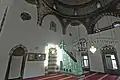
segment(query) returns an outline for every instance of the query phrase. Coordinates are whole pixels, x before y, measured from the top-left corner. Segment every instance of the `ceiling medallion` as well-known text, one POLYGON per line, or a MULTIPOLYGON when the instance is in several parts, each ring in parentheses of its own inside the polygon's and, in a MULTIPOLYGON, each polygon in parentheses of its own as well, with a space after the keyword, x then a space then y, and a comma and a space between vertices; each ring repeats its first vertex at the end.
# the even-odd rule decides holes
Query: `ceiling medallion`
POLYGON ((93 53, 95 53, 97 49, 93 46, 91 46, 90 51, 93 53))

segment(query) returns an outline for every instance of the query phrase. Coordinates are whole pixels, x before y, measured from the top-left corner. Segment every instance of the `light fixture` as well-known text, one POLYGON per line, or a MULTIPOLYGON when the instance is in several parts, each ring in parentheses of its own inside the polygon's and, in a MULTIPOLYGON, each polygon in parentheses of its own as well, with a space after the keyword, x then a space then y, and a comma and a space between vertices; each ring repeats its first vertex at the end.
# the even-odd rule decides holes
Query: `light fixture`
POLYGON ((116 27, 120 27, 120 22, 117 22, 113 23, 113 26, 116 27))
POLYGON ((40 53, 38 56, 41 57, 40 53))
POLYGON ((93 46, 91 46, 90 51, 93 53, 95 53, 97 49, 93 46))
POLYGON ((101 8, 101 3, 99 2, 101 1, 97 2, 96 6, 98 7, 96 8, 101 8))

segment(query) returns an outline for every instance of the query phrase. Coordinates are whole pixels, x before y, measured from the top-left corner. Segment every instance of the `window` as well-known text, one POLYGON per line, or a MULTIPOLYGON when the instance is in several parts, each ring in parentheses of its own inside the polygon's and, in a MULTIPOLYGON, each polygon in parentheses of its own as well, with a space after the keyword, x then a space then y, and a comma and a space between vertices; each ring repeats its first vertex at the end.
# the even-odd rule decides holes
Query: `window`
POLYGON ((83 64, 82 62, 83 66, 84 67, 88 67, 89 66, 88 61, 88 56, 83 56, 83 64))
POLYGON ((106 54, 106 60, 107 68, 112 69, 118 69, 116 60, 114 55, 108 54, 106 54))
POLYGON ((113 69, 118 69, 117 66, 116 60, 114 55, 111 55, 111 57, 113 69))
POLYGON ((106 45, 102 47, 101 51, 102 53, 103 63, 105 71, 105 73, 116 74, 120 73, 118 72, 119 66, 118 62, 119 64, 117 56, 117 51, 115 47, 111 45, 106 45))
POLYGON ((56 23, 52 21, 50 24, 50 30, 54 31, 55 33, 56 31, 56 23))

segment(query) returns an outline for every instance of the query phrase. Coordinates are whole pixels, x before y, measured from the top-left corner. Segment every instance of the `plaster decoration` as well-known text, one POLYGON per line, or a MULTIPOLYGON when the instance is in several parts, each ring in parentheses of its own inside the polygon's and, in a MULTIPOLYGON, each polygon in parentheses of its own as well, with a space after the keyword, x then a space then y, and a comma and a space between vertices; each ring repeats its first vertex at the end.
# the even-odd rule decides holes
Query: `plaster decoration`
POLYGON ((92 44, 101 44, 102 45, 107 44, 114 45, 118 44, 119 41, 115 39, 110 38, 112 39, 102 38, 98 38, 100 39, 89 40, 88 43, 90 44, 94 43, 92 44))
POLYGON ((37 24, 39 24, 41 26, 43 18, 48 14, 52 13, 53 11, 41 0, 37 0, 37 13, 38 17, 37 24))
POLYGON ((119 15, 120 15, 118 10, 116 9, 116 5, 119 1, 120 0, 115 0, 105 1, 106 4, 102 3, 102 1, 100 0, 99 1, 93 0, 88 4, 80 5, 75 6, 74 4, 74 6, 68 5, 65 4, 60 2, 61 1, 56 0, 53 2, 51 2, 47 0, 37 0, 37 10, 38 18, 37 22, 40 26, 42 23, 42 21, 45 16, 49 14, 51 14, 56 15, 59 19, 62 25, 63 30, 63 34, 65 34, 66 30, 66 29, 68 25, 71 21, 78 20, 83 24, 84 24, 87 30, 88 34, 93 34, 94 32, 94 27, 98 20, 100 20, 103 16, 107 15, 111 15, 114 16, 119 17, 119 15), (77 14, 75 16, 74 12, 74 8, 75 9, 77 10, 77 14), (96 3, 99 2, 101 3, 101 7, 99 4, 97 8, 96 5, 97 7, 96 3), (54 5, 56 5, 56 9, 54 9, 54 5), (72 15, 67 14, 69 13, 72 13, 72 15), (67 11, 69 10, 73 11, 71 12, 67 11), (86 11, 88 12, 83 12, 86 11), (65 19, 67 20, 64 20, 65 19))
POLYGON ((105 44, 107 45, 102 46, 100 50, 102 51, 102 53, 110 54, 117 53, 117 52, 116 48, 112 45, 107 44, 109 45, 105 44))
POLYGON ((49 4, 50 7, 52 7, 56 4, 54 4, 54 0, 43 0, 48 4, 49 4))
MULTIPOLYGON (((104 12, 98 15, 99 16, 94 16, 90 25, 90 26, 93 30, 93 33, 97 31, 94 31, 95 24, 103 17, 105 16, 109 16, 120 17, 119 15, 120 15, 118 12, 104 12)), ((104 29, 103 30, 104 32, 104 29)))

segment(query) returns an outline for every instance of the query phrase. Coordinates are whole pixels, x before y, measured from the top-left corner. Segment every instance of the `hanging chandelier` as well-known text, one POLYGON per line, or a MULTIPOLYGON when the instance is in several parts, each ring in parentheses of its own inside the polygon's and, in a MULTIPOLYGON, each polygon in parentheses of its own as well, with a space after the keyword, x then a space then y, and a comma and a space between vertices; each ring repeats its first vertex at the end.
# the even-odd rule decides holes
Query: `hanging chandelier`
POLYGON ((98 50, 93 46, 91 46, 90 50, 93 54, 94 53, 98 50))

